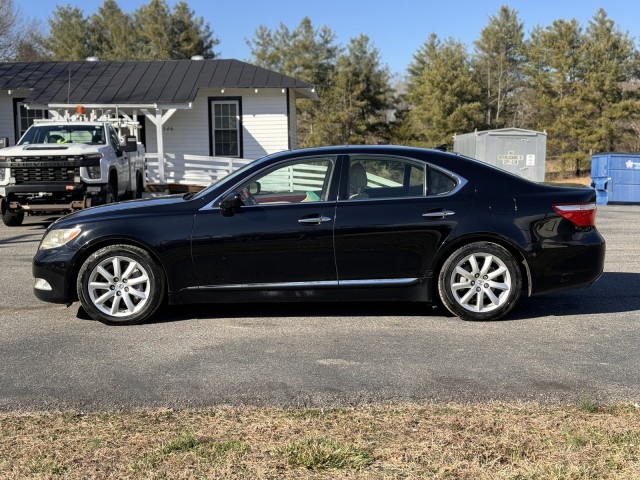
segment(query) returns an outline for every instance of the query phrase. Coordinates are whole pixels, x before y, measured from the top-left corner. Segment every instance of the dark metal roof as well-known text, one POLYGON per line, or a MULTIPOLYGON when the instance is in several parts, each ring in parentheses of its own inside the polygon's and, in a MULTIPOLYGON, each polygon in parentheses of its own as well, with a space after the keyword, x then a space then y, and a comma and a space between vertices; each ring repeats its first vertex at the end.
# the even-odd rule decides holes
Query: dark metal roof
POLYGON ((194 100, 200 88, 292 88, 301 96, 317 99, 313 85, 273 71, 236 60, 173 60, 169 61, 112 61, 0 63, 0 90, 31 90, 31 94, 25 99, 26 103, 41 105, 63 104, 106 105, 169 105, 186 104, 194 100))

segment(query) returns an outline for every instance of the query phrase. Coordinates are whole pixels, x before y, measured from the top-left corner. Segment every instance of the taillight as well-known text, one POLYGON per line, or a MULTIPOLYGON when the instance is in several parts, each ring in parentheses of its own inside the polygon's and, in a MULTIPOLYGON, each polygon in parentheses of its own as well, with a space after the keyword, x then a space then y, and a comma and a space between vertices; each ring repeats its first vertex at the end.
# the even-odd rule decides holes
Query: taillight
POLYGON ((596 204, 591 202, 587 203, 557 204, 553 205, 553 209, 560 215, 578 226, 583 227, 595 226, 596 208, 596 204))

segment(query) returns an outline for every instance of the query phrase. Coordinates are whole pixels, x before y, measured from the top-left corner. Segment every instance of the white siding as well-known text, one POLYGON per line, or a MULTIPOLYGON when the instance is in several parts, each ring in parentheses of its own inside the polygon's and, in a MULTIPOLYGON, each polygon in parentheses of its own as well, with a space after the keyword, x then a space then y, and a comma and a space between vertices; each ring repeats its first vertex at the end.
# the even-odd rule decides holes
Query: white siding
MULTIPOLYGON (((243 158, 256 159, 268 154, 288 149, 288 132, 286 96, 280 89, 262 90, 256 93, 251 89, 225 89, 224 94, 217 90, 201 90, 194 101, 192 109, 179 110, 164 124, 164 148, 166 153, 179 153, 199 155, 210 155, 209 97, 241 97, 243 133, 243 158)), ((157 152, 156 131, 152 122, 146 119, 146 147, 148 152, 157 152)))
POLYGON ((0 91, 0 137, 9 137, 9 145, 14 145, 16 141, 15 136, 15 122, 13 102, 14 98, 24 98, 31 92, 13 92, 10 96, 7 91, 5 90, 0 91))
MULTIPOLYGON (((241 97, 243 158, 253 160, 268 154, 289 149, 289 133, 287 115, 287 94, 280 89, 262 89, 256 92, 252 89, 225 89, 224 93, 217 89, 202 89, 198 94, 191 109, 176 111, 164 126, 164 148, 167 161, 165 170, 167 183, 200 184, 208 184, 222 173, 219 162, 210 157, 210 137, 209 98, 241 97)), ((157 182, 157 146, 155 125, 147 118, 146 123, 146 147, 149 164, 148 181, 152 183, 157 182)), ((228 165, 228 160, 222 160, 223 165, 228 165)), ((245 162, 233 162, 236 166, 245 162)), ((295 99, 291 108, 295 109, 295 99)))

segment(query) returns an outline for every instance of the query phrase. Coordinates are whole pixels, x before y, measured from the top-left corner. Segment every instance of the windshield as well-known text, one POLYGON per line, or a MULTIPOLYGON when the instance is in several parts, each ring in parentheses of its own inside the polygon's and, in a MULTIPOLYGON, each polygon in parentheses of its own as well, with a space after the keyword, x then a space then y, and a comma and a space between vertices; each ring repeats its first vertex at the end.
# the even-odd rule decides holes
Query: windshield
POLYGON ((106 144, 104 129, 101 125, 34 125, 27 130, 17 145, 42 144, 54 144, 77 143, 96 145, 102 145, 106 144))

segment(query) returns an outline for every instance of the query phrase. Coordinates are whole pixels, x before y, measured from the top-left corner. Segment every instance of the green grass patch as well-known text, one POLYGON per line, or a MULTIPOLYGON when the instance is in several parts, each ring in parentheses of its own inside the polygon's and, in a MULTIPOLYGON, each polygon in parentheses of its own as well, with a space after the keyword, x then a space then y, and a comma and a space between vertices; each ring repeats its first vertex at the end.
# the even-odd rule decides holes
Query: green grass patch
POLYGON ((341 441, 325 438, 306 438, 301 440, 295 440, 287 443, 276 450, 276 454, 282 456, 291 467, 298 468, 303 468, 311 470, 338 469, 361 469, 373 463, 373 456, 369 451, 341 441))

